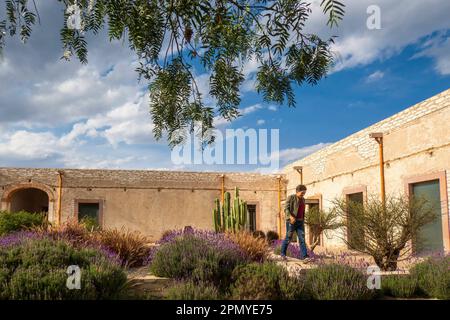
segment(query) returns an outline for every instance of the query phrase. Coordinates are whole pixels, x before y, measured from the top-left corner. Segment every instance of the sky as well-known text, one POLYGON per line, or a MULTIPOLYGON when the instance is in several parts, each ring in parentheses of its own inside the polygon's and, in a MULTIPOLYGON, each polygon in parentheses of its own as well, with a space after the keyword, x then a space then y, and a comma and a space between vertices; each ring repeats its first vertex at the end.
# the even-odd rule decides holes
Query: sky
MULTIPOLYGON (((63 53, 58 33, 62 25, 63 7, 55 1, 36 0, 42 24, 35 26, 30 40, 24 45, 16 38, 7 40, 3 56, 0 61, 0 167, 102 168, 207 171, 261 171, 262 163, 250 164, 185 164, 176 162, 166 140, 157 141, 153 138, 146 83, 137 81, 135 54, 121 41, 109 42, 104 32, 98 36, 88 36, 89 63, 83 66, 75 59, 69 62, 60 59, 63 53)), ((319 1, 312 1, 313 13, 306 26, 306 31, 324 36, 337 35, 333 48, 338 58, 331 73, 316 86, 295 87, 297 106, 293 108, 264 102, 254 89, 254 79, 258 66, 251 60, 244 68, 246 79, 242 86, 241 117, 230 123, 218 117, 214 123, 219 130, 234 129, 279 130, 279 151, 271 156, 279 155, 279 167, 305 156, 430 97, 450 88, 450 0, 346 0, 346 16, 337 28, 331 29, 326 26, 326 19, 317 7, 319 1), (366 11, 371 4, 380 7, 380 29, 369 29, 366 24, 372 13, 366 11)), ((209 104, 214 105, 214 101, 207 95, 209 74, 201 70, 195 70, 196 79, 209 104)), ((6 15, 3 2, 0 6, 0 20, 6 15)))

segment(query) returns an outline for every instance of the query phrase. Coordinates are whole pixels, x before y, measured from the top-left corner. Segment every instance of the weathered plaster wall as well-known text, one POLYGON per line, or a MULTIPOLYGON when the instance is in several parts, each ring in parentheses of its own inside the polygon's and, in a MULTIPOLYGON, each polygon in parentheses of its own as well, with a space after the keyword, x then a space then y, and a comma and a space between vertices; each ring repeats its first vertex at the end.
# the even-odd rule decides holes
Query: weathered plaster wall
MULTIPOLYGON (((125 227, 143 232, 156 241, 165 230, 191 225, 200 228, 213 229, 212 212, 213 200, 221 195, 221 173, 189 172, 106 170, 85 170, 63 169, 62 206, 62 221, 67 220, 75 215, 75 200, 103 200, 103 227, 125 227)), ((239 187, 241 197, 251 204, 257 204, 257 228, 264 231, 277 229, 278 196, 278 180, 276 175, 266 175, 242 173, 225 173, 225 190, 233 192, 235 186, 239 187)), ((0 195, 3 199, 9 191, 19 185, 25 186, 39 184, 44 185, 54 193, 55 197, 53 208, 49 214, 51 220, 56 221, 58 185, 58 169, 34 169, 0 168, 0 195)), ((6 209, 7 202, 2 200, 2 209, 6 209)), ((282 184, 283 195, 286 187, 282 184)))
MULTIPOLYGON (((384 138, 385 182, 387 195, 404 193, 406 185, 405 180, 411 177, 433 173, 444 172, 449 182, 450 160, 450 89, 435 96, 335 143, 305 158, 290 164, 283 169, 288 181, 288 194, 293 193, 299 181, 299 175, 292 167, 297 166, 303 166, 303 179, 308 188, 308 195, 322 194, 324 208, 330 208, 332 199, 343 196, 344 189, 361 187, 366 189, 368 195, 380 195, 380 178, 378 145, 374 139, 369 138, 369 134, 375 132, 383 132, 384 138)), ((344 246, 335 232, 330 238, 325 237, 324 242, 325 246, 344 246)), ((447 198, 450 198, 450 188, 448 183, 446 182, 447 198)), ((448 201, 445 200, 446 214, 449 215, 448 201)), ((449 240, 447 235, 446 243, 448 247, 449 240)))

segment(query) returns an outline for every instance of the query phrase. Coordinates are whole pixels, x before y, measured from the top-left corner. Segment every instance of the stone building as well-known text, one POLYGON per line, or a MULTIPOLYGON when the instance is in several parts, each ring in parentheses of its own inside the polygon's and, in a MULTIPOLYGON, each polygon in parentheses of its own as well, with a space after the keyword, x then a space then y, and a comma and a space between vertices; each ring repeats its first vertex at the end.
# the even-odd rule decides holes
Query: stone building
MULTIPOLYGON (((381 133, 383 137, 384 171, 386 195, 414 194, 424 196, 434 205, 441 218, 431 225, 427 226, 423 232, 426 239, 425 249, 436 250, 444 248, 450 251, 449 223, 450 171, 450 89, 439 94, 345 138, 285 167, 283 171, 288 182, 287 193, 293 193, 302 175, 303 183, 307 185, 310 199, 315 199, 322 209, 330 208, 332 199, 345 197, 362 202, 370 196, 381 196, 381 182, 379 148, 378 142, 370 134, 381 133)), ((343 247, 344 243, 336 233, 331 232, 328 237, 322 235, 322 245, 329 247, 343 247)))
MULTIPOLYGON (((73 218, 81 219, 85 215, 94 216, 103 228, 119 228, 124 227, 143 232, 153 240, 157 240, 165 230, 190 226, 206 229, 213 228, 212 210, 215 198, 221 198, 222 189, 232 192, 235 186, 239 188, 241 197, 247 201, 252 220, 252 229, 268 231, 277 225, 279 176, 244 173, 222 173, 131 170, 99 170, 0 168, 0 187, 1 205, 0 210, 15 211, 24 210, 35 212, 47 211, 49 220, 56 223, 73 218)), ((279 192, 285 194, 285 188, 279 192)))
MULTIPOLYGON (((370 134, 382 134, 383 142, 385 189, 387 195, 403 193, 425 195, 440 212, 442 218, 424 231, 432 249, 444 248, 450 250, 449 222, 450 164, 450 89, 339 141, 283 168, 279 175, 265 175, 250 173, 228 173, 121 170, 36 169, 22 168, 0 168, 0 210, 10 210, 47 211, 49 220, 57 223, 72 218, 87 216, 95 217, 103 228, 124 227, 141 231, 153 240, 158 239, 165 230, 189 226, 213 229, 212 209, 215 198, 220 198, 223 190, 231 191, 236 187, 240 188, 242 198, 248 201, 252 229, 266 231, 272 230, 286 233, 282 211, 283 201, 287 195, 294 192, 295 186, 301 182, 308 187, 308 206, 318 206, 324 209, 329 208, 333 199, 343 196, 362 201, 370 195, 380 195, 380 169, 379 144, 370 134)), ((321 245, 328 247, 346 247, 336 234, 331 233, 322 237, 321 245)))

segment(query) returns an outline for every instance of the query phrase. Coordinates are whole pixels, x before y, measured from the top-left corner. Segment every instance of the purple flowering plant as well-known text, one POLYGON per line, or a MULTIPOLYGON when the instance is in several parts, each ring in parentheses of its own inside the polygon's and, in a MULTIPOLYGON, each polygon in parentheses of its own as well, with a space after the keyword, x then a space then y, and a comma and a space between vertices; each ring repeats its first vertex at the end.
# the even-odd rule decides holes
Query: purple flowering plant
POLYGON ((122 261, 117 253, 105 246, 98 242, 93 241, 89 242, 86 242, 82 245, 76 244, 76 242, 71 239, 67 233, 63 232, 58 233, 58 235, 55 233, 47 233, 32 231, 19 231, 17 232, 11 233, 4 236, 0 237, 0 248, 8 248, 20 245, 27 241, 39 240, 44 239, 48 239, 56 241, 64 241, 68 243, 72 246, 82 248, 91 249, 95 250, 99 252, 108 260, 113 263, 118 265, 122 265, 122 261))
POLYGON ((245 254, 238 245, 230 239, 223 233, 218 233, 214 231, 199 229, 190 227, 186 227, 183 229, 178 229, 167 231, 150 251, 149 255, 145 262, 146 264, 150 264, 154 256, 160 247, 166 245, 173 243, 177 239, 188 236, 203 240, 207 243, 209 247, 222 252, 226 252, 237 256, 241 259, 245 259, 245 254))

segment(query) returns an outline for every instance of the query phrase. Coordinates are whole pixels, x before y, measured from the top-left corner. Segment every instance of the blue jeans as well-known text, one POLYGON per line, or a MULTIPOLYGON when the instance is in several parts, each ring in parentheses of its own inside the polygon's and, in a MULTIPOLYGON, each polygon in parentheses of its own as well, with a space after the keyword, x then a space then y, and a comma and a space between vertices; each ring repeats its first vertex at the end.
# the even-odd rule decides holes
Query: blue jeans
POLYGON ((286 236, 284 240, 283 241, 281 249, 281 254, 282 256, 286 256, 287 248, 289 244, 290 241, 292 241, 292 237, 294 232, 296 232, 299 240, 300 251, 300 255, 299 259, 304 259, 307 255, 307 250, 305 240, 304 221, 300 220, 296 220, 295 224, 290 224, 290 222, 286 220, 286 236))

